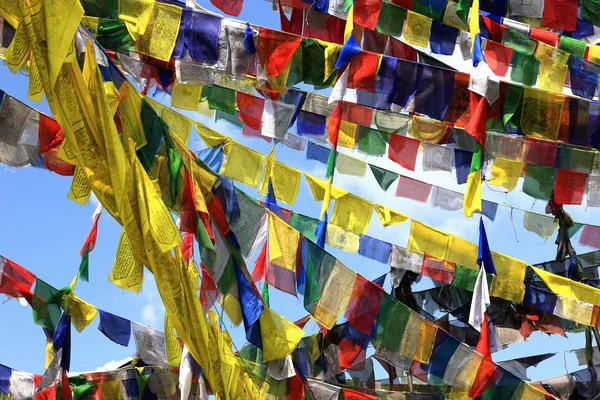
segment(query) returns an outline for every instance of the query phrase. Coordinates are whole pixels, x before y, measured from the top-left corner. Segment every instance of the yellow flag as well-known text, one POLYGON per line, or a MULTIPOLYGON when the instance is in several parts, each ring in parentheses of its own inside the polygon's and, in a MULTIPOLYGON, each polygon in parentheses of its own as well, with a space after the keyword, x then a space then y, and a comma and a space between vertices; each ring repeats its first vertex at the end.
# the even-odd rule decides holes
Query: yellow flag
POLYGON ((588 46, 588 60, 596 64, 600 64, 600 45, 597 45, 591 44, 589 45, 588 46))
POLYGON ((372 214, 373 204, 353 194, 349 193, 336 200, 331 220, 331 223, 351 231, 357 234, 366 234, 372 214))
POLYGON ((247 147, 235 142, 231 142, 231 147, 222 167, 222 175, 229 177, 237 181, 256 188, 261 173, 264 159, 263 155, 247 147))
POLYGON ((146 145, 147 143, 141 118, 142 101, 142 97, 129 81, 125 81, 119 90, 121 101, 119 107, 121 120, 123 145, 125 146, 130 138, 134 141, 136 149, 138 149, 146 145))
POLYGON ((51 362, 53 361, 54 357, 54 349, 52 337, 48 337, 46 338, 45 359, 45 364, 44 369, 47 370, 51 362))
POLYGON ((109 276, 109 280, 122 289, 138 292, 141 290, 143 281, 143 267, 142 263, 138 262, 126 232, 122 230, 112 270, 109 276))
POLYGON ((338 136, 337 146, 353 149, 355 145, 356 139, 357 125, 353 123, 346 121, 342 121, 340 125, 338 136))
POLYGON ((447 259, 450 235, 446 233, 417 221, 411 220, 411 229, 407 248, 418 252, 425 253, 437 258, 445 260, 447 259))
POLYGON ((515 188, 519 178, 522 173, 524 164, 523 162, 497 157, 494 161, 490 183, 491 185, 503 187, 509 191, 511 191, 515 188))
MULTIPOLYGON (((313 195, 315 201, 323 201, 325 197, 325 193, 329 182, 324 181, 309 174, 304 173, 304 175, 313 195)), ((336 199, 348 193, 348 192, 336 186, 332 186, 331 191, 331 197, 336 199)))
POLYGON ((269 261, 273 264, 292 271, 296 270, 297 255, 300 236, 299 232, 287 224, 277 216, 269 211, 269 235, 268 239, 269 249, 269 261))
POLYGON ((353 13, 354 15, 354 5, 353 2, 349 9, 344 32, 344 42, 346 42, 352 33, 354 28, 353 13))
POLYGON ((77 203, 83 205, 87 204, 91 194, 91 189, 88 183, 87 177, 83 171, 82 167, 77 166, 75 170, 73 177, 71 186, 68 194, 68 198, 77 203))
POLYGON ((173 87, 171 98, 171 102, 172 106, 180 109, 194 111, 198 108, 198 104, 199 105, 203 87, 199 85, 183 84, 178 84, 173 87))
POLYGON ((427 47, 429 43, 430 33, 432 23, 432 19, 426 16, 408 10, 407 15, 406 24, 404 30, 404 37, 407 43, 422 47, 427 47))
POLYGON ((265 169, 259 190, 260 194, 267 195, 268 187, 269 175, 271 178, 274 193, 277 200, 280 200, 290 205, 294 205, 299 189, 301 177, 300 171, 278 161, 268 159, 265 163, 265 169))
POLYGON ((169 61, 173 51, 179 31, 182 13, 182 8, 179 6, 155 2, 149 24, 143 35, 136 42, 138 52, 148 55, 163 61, 169 61))
POLYGON ((471 8, 468 19, 471 38, 472 43, 471 46, 471 50, 472 52, 475 44, 475 39, 476 35, 480 33, 479 22, 479 0, 473 0, 472 3, 471 8))
POLYGON ((551 291, 558 295, 581 301, 587 303, 600 306, 600 290, 590 286, 569 279, 565 277, 559 276, 535 267, 532 267, 536 273, 548 287, 551 291))
POLYGON ((224 295, 222 302, 223 309, 233 324, 237 326, 241 324, 243 318, 241 312, 241 308, 238 300, 235 296, 230 293, 224 295))
POLYGON ((192 121, 186 117, 168 108, 162 107, 160 115, 164 122, 168 125, 169 129, 177 135, 183 142, 187 147, 190 138, 192 125, 192 121))
POLYGON ((182 353, 182 349, 177 338, 177 336, 174 329, 169 321, 168 313, 165 313, 164 318, 164 322, 165 342, 166 346, 167 358, 169 366, 174 367, 178 367, 180 364, 182 353))
POLYGON ((82 332, 86 327, 90 325, 97 315, 98 311, 93 305, 82 300, 71 291, 71 292, 64 296, 63 299, 66 313, 71 316, 71 322, 78 332, 82 332))
POLYGON ((383 226, 385 227, 400 224, 408 220, 408 216, 391 209, 389 207, 377 204, 374 204, 373 206, 379 217, 383 226))
POLYGON ((481 170, 477 170, 469 174, 468 176, 466 188, 463 205, 464 215, 471 218, 476 211, 480 212, 482 209, 481 182, 481 170))
POLYGON ((119 10, 118 19, 124 21, 128 31, 134 41, 137 41, 145 32, 153 12, 154 0, 119 0, 119 10))
POLYGON ((292 353, 304 335, 304 331, 269 308, 266 308, 259 319, 260 325, 261 335, 263 339, 263 356, 265 362, 281 359, 292 353))

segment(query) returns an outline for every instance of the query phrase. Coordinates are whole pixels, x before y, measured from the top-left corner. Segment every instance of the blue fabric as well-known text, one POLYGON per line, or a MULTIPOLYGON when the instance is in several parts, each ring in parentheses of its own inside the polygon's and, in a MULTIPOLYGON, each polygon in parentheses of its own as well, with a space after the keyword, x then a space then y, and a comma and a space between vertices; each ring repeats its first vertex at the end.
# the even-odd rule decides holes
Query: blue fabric
POLYGON ((219 16, 197 12, 188 9, 184 9, 181 21, 179 33, 173 53, 173 57, 178 58, 183 58, 188 50, 193 60, 210 63, 217 63, 219 55, 219 48, 218 43, 222 20, 219 16))
POLYGON ((262 340, 260 332, 260 325, 259 318, 262 314, 264 310, 264 304, 260 297, 251 285, 242 271, 238 263, 236 261, 235 265, 238 288, 238 299, 240 304, 244 325, 246 332, 246 337, 249 342, 262 349, 262 340))
POLYGON ((222 176, 221 181, 222 195, 223 199, 220 198, 221 204, 225 207, 225 211, 230 223, 236 220, 240 215, 240 210, 236 192, 233 180, 222 176))
POLYGON ((393 99, 393 103, 401 107, 406 107, 409 102, 414 96, 420 83, 423 72, 423 64, 415 63, 410 61, 398 60, 396 67, 396 74, 395 91, 393 99))
POLYGON ((574 31, 562 31, 562 34, 571 37, 575 39, 580 39, 584 37, 590 36, 594 34, 594 25, 584 20, 577 19, 577 23, 576 27, 574 31))
POLYGON ((479 18, 480 33, 481 37, 485 38, 489 40, 493 40, 494 39, 491 35, 482 17, 479 18))
POLYGON ((581 97, 589 99, 593 99, 599 80, 600 67, 588 61, 575 56, 571 55, 569 62, 569 68, 571 87, 574 94, 581 97))
MULTIPOLYGON (((482 11, 493 14, 497 18, 505 16, 507 11, 507 0, 480 0, 480 14, 482 14, 482 11)), ((500 21, 497 22, 501 23, 500 21)))
POLYGON ((342 330, 340 336, 344 339, 352 342, 364 349, 366 349, 371 341, 376 331, 377 323, 373 323, 373 328, 370 334, 367 335, 357 329, 349 322, 344 322, 342 330))
POLYGON ((574 249, 573 252, 570 256, 569 258, 568 271, 568 278, 575 281, 580 281, 582 277, 580 276, 579 271, 577 260, 577 255, 574 249))
POLYGON ((479 239, 478 253, 477 264, 481 267, 482 263, 486 273, 494 275, 497 275, 494 265, 485 229, 482 216, 480 219, 479 234, 480 232, 479 239))
POLYGON ((384 285, 387 274, 388 273, 384 274, 378 278, 374 279, 372 282, 381 287, 384 285))
POLYGON ((392 102, 395 90, 396 74, 396 68, 398 60, 399 59, 387 56, 383 56, 377 74, 374 86, 374 92, 384 95, 388 104, 392 102))
POLYGON ((339 55, 335 65, 335 69, 340 69, 348 63, 350 62, 353 57, 357 54, 361 52, 361 47, 357 42, 355 38, 353 32, 344 44, 339 55))
POLYGON ((552 292, 548 290, 527 284, 525 284, 525 295, 523 300, 523 304, 527 306, 530 305, 541 311, 549 313, 553 313, 556 305, 557 299, 557 295, 552 292))
POLYGON ((513 395, 521 383, 521 379, 515 376, 511 373, 505 370, 502 370, 503 373, 495 384, 489 388, 486 392, 485 398, 496 399, 509 399, 513 398, 513 395))
POLYGON ((308 140, 306 154, 306 158, 310 160, 316 160, 324 164, 326 164, 329 156, 330 150, 325 147, 317 145, 309 141, 308 140))
POLYGON ((256 53, 256 49, 253 36, 253 31, 249 23, 247 21, 246 26, 245 36, 243 40, 246 52, 249 54, 254 54, 256 53))
POLYGON ((483 53, 482 46, 481 36, 480 33, 477 33, 474 40, 473 53, 473 66, 476 67, 481 61, 485 62, 485 58, 483 53))
POLYGON ((301 0, 304 2, 302 3, 310 4, 314 10, 324 14, 328 14, 329 6, 329 0, 301 0))
POLYGON ((201 150, 197 152, 197 156, 215 172, 219 173, 224 160, 224 154, 222 150, 223 145, 219 145, 217 146, 211 147, 201 150))
POLYGON ((487 217, 492 221, 494 221, 497 213, 498 205, 497 203, 490 202, 486 200, 482 200, 482 210, 481 214, 482 214, 487 217))
MULTIPOLYGON (((108 68, 108 73, 110 77, 110 78, 117 88, 119 90, 122 85, 126 79, 124 75, 118 69, 113 62, 110 57, 106 56, 106 60, 107 60, 109 65, 108 68)), ((1 101, 1 95, 0 97, 0 103, 1 101)))
POLYGON ((457 28, 443 23, 436 20, 432 21, 430 40, 430 45, 433 53, 445 55, 451 55, 453 54, 459 32, 457 28))
POLYGON ((389 96, 386 94, 361 90, 356 90, 357 100, 357 104, 370 108, 377 110, 391 110, 391 104, 390 97, 394 95, 389 96))
POLYGON ((0 104, 2 103, 5 93, 4 91, 0 90, 0 104))
POLYGON ((456 172, 457 182, 459 184, 464 184, 467 182, 473 155, 473 152, 462 150, 455 148, 454 151, 454 160, 456 172))
POLYGON ((317 245, 322 248, 324 248, 325 244, 326 233, 328 217, 327 213, 326 211, 323 217, 323 218, 319 223, 316 229, 315 234, 317 237, 317 245))
POLYGON ((388 264, 390 257, 392 249, 392 245, 390 243, 365 235, 360 234, 359 248, 358 253, 363 256, 373 260, 378 261, 385 264, 388 264))
POLYGON ((71 351, 71 319, 69 315, 64 311, 61 317, 54 332, 52 339, 55 353, 62 348, 62 353, 61 366, 64 370, 69 371, 70 367, 71 351))
MULTIPOLYGON (((500 24, 504 23, 503 22, 503 16, 502 16, 485 11, 480 8, 480 16, 483 16, 488 18, 500 24)), ((486 25, 480 20, 480 29, 483 28, 481 25, 486 25)))
POLYGON ((455 77, 455 71, 439 68, 432 66, 424 65, 418 89, 415 94, 414 103, 414 111, 428 116, 434 119, 443 120, 453 94, 455 77))
POLYGON ((326 116, 302 110, 299 113, 296 127, 298 135, 324 135, 326 126, 326 116))
POLYGON ((441 329, 438 329, 434 346, 430 359, 429 368, 429 374, 441 379, 443 378, 447 366, 452 356, 460 344, 460 342, 441 329))
POLYGON ((272 180, 270 176, 269 178, 268 185, 268 190, 265 202, 266 207, 271 211, 278 214, 281 208, 278 206, 274 192, 272 184, 272 180))
POLYGON ((131 321, 104 311, 98 309, 100 317, 100 321, 98 329, 101 332, 112 341, 123 346, 127 347, 129 344, 131 333, 131 321))
POLYGON ((8 395, 10 379, 12 374, 12 369, 1 364, 0 365, 0 392, 5 393, 3 394, 8 395))
POLYGON ((307 92, 294 89, 288 89, 288 93, 280 95, 280 100, 287 104, 291 104, 296 105, 291 119, 289 125, 290 126, 294 125, 299 114, 307 97, 307 92))

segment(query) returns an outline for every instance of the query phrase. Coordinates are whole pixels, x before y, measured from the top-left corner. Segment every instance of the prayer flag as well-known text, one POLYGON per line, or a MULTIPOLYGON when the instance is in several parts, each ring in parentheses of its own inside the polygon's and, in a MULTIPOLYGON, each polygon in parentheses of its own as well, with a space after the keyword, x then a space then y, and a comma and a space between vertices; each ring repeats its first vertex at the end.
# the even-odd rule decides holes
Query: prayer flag
POLYGON ((100 321, 98 328, 104 335, 112 341, 123 346, 127 347, 129 343, 131 334, 131 321, 104 311, 99 309, 100 321))
POLYGON ((98 223, 102 210, 102 206, 99 202, 96 208, 92 217, 92 227, 80 252, 82 259, 79 269, 79 274, 82 280, 89 283, 89 253, 94 249, 96 241, 97 235, 98 223))
POLYGON ((467 179, 467 186, 464 199, 464 212, 465 216, 470 217, 477 211, 482 211, 481 185, 481 179, 482 181, 481 172, 483 161, 483 157, 481 145, 478 142, 477 147, 477 151, 474 153, 472 158, 470 172, 467 179))

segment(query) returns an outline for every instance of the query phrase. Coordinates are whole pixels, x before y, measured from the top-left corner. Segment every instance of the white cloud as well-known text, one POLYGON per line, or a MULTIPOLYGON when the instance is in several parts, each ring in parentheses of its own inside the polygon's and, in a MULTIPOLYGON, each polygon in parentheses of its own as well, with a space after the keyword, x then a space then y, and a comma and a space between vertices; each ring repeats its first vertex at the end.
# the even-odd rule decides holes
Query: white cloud
POLYGON ((155 305, 151 303, 149 303, 144 306, 142 310, 142 322, 150 326, 156 326, 158 319, 157 310, 155 305))
POLYGON ((119 360, 114 360, 114 359, 106 363, 102 366, 97 368, 96 371, 109 371, 114 370, 118 368, 124 364, 132 360, 131 356, 123 359, 119 360))

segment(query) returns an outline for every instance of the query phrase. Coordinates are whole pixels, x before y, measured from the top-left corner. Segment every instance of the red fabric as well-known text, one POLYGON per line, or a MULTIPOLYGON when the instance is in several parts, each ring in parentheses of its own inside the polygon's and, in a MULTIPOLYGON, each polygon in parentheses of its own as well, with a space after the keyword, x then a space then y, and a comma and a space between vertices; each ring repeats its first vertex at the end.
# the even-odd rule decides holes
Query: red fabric
POLYGON ((91 252, 95 247, 95 242, 96 244, 98 226, 99 218, 99 214, 98 217, 94 219, 92 227, 80 251, 80 256, 83 256, 84 250, 85 252, 86 247, 88 248, 88 252, 91 252))
MULTIPOLYGON (((471 398, 479 397, 484 392, 495 383, 496 378, 499 373, 495 373, 497 369, 497 367, 490 358, 484 357, 478 369, 476 377, 474 382, 469 391, 468 396, 471 398)), ((499 368, 498 371, 502 371, 499 368)))
POLYGON ((357 104, 353 103, 342 102, 342 120, 353 123, 358 125, 367 127, 371 126, 372 119, 374 110, 357 104))
POLYGON ((182 253, 182 256, 186 263, 187 264, 189 264, 189 260, 193 257, 194 247, 194 234, 188 232, 184 232, 183 239, 180 245, 180 249, 182 253))
POLYGON ((488 108, 487 117, 489 119, 498 119, 502 118, 503 114, 503 107, 506 96, 506 94, 508 87, 508 83, 501 81, 500 84, 500 96, 497 101, 488 108))
POLYGON ((301 36, 294 35, 283 32, 277 31, 268 28, 260 27, 257 43, 257 55, 261 64, 265 69, 267 76, 278 76, 287 64, 292 58, 295 52, 302 40, 301 36))
POLYGON ((310 321, 311 317, 311 315, 310 314, 294 322, 294 325, 298 326, 299 328, 303 329, 306 324, 310 321))
POLYGON ((220 201, 217 196, 213 196, 211 200, 207 203, 207 207, 210 215, 215 223, 220 232, 222 236, 226 236, 230 232, 230 228, 226 218, 225 211, 220 201))
POLYGON ((296 284, 296 273, 286 268, 281 267, 270 263, 267 263, 266 267, 265 280, 268 284, 277 289, 281 291, 297 297, 296 284))
MULTIPOLYGON (((344 30, 346 21, 331 15, 327 17, 326 26, 324 29, 320 29, 310 26, 308 22, 308 17, 304 22, 304 31, 303 36, 306 37, 325 41, 333 43, 342 44, 344 43, 344 30)), ((313 11, 317 14, 319 12, 313 11)))
POLYGON ((489 328, 487 312, 484 312, 484 318, 481 327, 480 335, 478 341, 477 345, 475 350, 482 355, 487 358, 491 358, 491 351, 489 343, 489 328))
POLYGON ((417 51, 413 48, 406 44, 392 37, 389 37, 387 50, 385 54, 391 57, 410 61, 417 62, 417 51))
POLYGON ((511 48, 499 43, 492 41, 488 40, 485 47, 484 54, 485 60, 488 65, 495 75, 502 77, 506 75, 510 62, 512 55, 513 50, 511 48))
POLYGON ((282 2, 283 1, 279 0, 279 11, 281 27, 282 31, 293 34, 298 35, 302 35, 303 19, 304 13, 302 9, 297 8, 293 8, 291 15, 289 20, 283 11, 282 2))
POLYGON ((304 383, 300 376, 296 374, 289 379, 289 384, 288 389, 287 400, 305 400, 304 393, 304 383))
POLYGON ((429 255, 430 254, 425 253, 424 258, 422 264, 421 275, 426 276, 432 279, 443 282, 450 283, 453 278, 453 274, 455 267, 455 263, 441 259, 436 258, 429 255))
POLYGON ((337 147, 338 137, 341 124, 343 103, 341 100, 335 107, 330 116, 327 126, 327 132, 329 140, 335 150, 337 147))
POLYGON ((539 330, 545 333, 553 334, 557 334, 562 336, 567 338, 567 336, 562 326, 558 317, 552 314, 548 313, 544 313, 540 321, 537 325, 539 330))
POLYGON ((36 277, 33 273, 25 269, 19 265, 8 259, 5 259, 5 262, 2 275, 2 279, 0 281, 0 293, 8 295, 15 298, 23 297, 29 301, 31 300, 31 287, 35 281, 36 277))
POLYGON ((341 389, 343 390, 344 398, 346 400, 376 400, 379 399, 375 396, 370 395, 355 391, 348 389, 341 389))
POLYGON ((62 368, 61 375, 61 394, 62 400, 72 400, 72 394, 70 385, 68 379, 67 373, 68 372, 63 369, 62 368))
POLYGON ((282 5, 294 8, 304 9, 308 9, 311 5, 307 3, 302 0, 282 0, 282 5))
POLYGON ((580 205, 582 202, 585 190, 587 177, 586 173, 561 169, 557 169, 554 185, 554 199, 557 204, 571 204, 580 205))
POLYGON ((414 171, 420 143, 418 139, 392 134, 390 136, 390 140, 388 150, 388 158, 405 168, 414 171))
POLYGON ((427 365, 415 360, 412 362, 411 369, 411 374, 416 378, 424 382, 428 382, 428 372, 427 365))
POLYGON ((354 366, 359 364, 365 360, 366 351, 357 344, 349 340, 344 339, 340 341, 338 346, 339 352, 339 360, 341 369, 349 369, 354 366))
POLYGON ((375 30, 364 30, 363 35, 363 50, 370 52, 380 54, 384 54, 388 40, 388 36, 380 33, 375 30))
POLYGON ((201 264, 202 276, 200 291, 200 300, 203 307, 204 312, 207 313, 209 309, 213 306, 219 294, 218 290, 211 275, 204 265, 205 264, 201 264))
POLYGON ((74 174, 75 166, 68 163, 63 160, 58 156, 58 152, 59 148, 57 148, 50 150, 43 154, 43 160, 45 167, 61 176, 73 176, 74 174))
POLYGON ((354 23, 358 25, 362 26, 368 29, 374 30, 376 28, 379 15, 382 5, 382 0, 356 0, 354 6, 354 23))
POLYGON ((505 26, 500 24, 486 16, 480 16, 480 17, 488 31, 490 35, 491 40, 499 43, 502 42, 504 32, 506 28, 505 26))
POLYGON ((594 305, 593 308, 593 312, 591 320, 590 325, 598 327, 600 323, 600 307, 596 305, 594 305))
POLYGON ((545 43, 549 45, 554 47, 558 43, 559 37, 558 33, 553 32, 545 29, 535 27, 531 27, 530 33, 530 37, 534 39, 545 43))
POLYGON ((57 121, 40 113, 39 116, 39 124, 38 133, 39 143, 38 154, 41 155, 52 149, 59 147, 64 139, 64 135, 62 129, 57 121))
POLYGON ((519 330, 519 333, 526 339, 534 332, 536 331, 535 327, 532 324, 526 317, 522 322, 522 324, 519 330))
POLYGON ((580 238, 580 244, 594 247, 600 249, 600 226, 590 225, 585 225, 582 231, 580 238))
POLYGON ((348 79, 348 87, 360 90, 370 91, 374 91, 375 78, 377 74, 378 58, 378 54, 362 51, 353 57, 350 63, 348 79))
POLYGON ((400 175, 398 180, 398 184, 396 192, 396 196, 409 198, 418 201, 423 202, 427 202, 432 189, 432 185, 404 176, 400 175))
POLYGON ((211 0, 211 3, 220 10, 229 15, 238 17, 241 12, 243 7, 244 0, 211 0))
POLYGON ((574 31, 576 29, 577 21, 578 0, 545 0, 542 24, 545 27, 558 30, 574 31))
POLYGON ((354 284, 349 304, 344 315, 347 321, 353 325, 358 330, 366 335, 370 334, 376 319, 383 296, 383 292, 382 288, 361 276, 357 274, 354 284))
POLYGON ((470 92, 470 106, 471 117, 465 129, 465 131, 476 139, 485 150, 486 138, 486 127, 488 103, 485 97, 479 95, 473 92, 470 92))
POLYGON ((469 75, 461 73, 456 73, 455 78, 453 91, 447 111, 444 117, 444 121, 454 124, 456 126, 463 127, 467 126, 471 118, 470 99, 470 91, 468 90, 470 77, 469 75))
POLYGON ((411 10, 413 9, 412 4, 412 0, 390 0, 390 3, 400 6, 406 9, 411 10))
POLYGON ((272 138, 271 137, 263 136, 261 130, 254 129, 247 125, 244 125, 242 129, 242 135, 246 137, 259 138, 266 141, 266 142, 270 143, 272 142, 272 138))
POLYGON ((184 169, 183 171, 184 175, 184 187, 182 199, 180 225, 180 231, 190 233, 196 235, 197 233, 197 219, 198 217, 195 204, 194 184, 191 176, 188 171, 184 169))
POLYGON ((240 113, 238 119, 251 128, 259 131, 261 127, 261 123, 265 100, 261 98, 240 92, 237 92, 236 97, 236 102, 240 113))
POLYGON ((266 269, 267 257, 268 242, 266 240, 258 257, 255 262, 254 268, 251 275, 253 281, 258 282, 265 278, 266 269))
POLYGON ((546 140, 527 137, 527 152, 526 163, 554 167, 557 154, 558 146, 556 142, 546 140))

